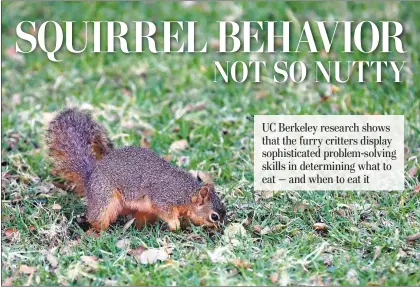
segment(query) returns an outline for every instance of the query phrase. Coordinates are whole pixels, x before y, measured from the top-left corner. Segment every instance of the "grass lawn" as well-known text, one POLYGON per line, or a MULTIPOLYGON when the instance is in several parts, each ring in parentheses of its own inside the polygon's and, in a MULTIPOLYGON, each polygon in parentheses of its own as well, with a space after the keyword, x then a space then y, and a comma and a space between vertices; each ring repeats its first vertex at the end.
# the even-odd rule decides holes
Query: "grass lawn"
MULTIPOLYGON (((46 3, 20 2, 2 3, 2 184, 2 280, 15 285, 246 285, 324 284, 342 285, 420 285, 420 241, 407 241, 406 237, 420 232, 420 193, 413 190, 419 185, 420 123, 419 55, 420 5, 416 3, 330 3, 275 2, 235 3, 210 2, 192 5, 169 2, 155 3, 46 3), (229 210, 228 233, 212 235, 195 226, 192 231, 169 232, 163 223, 138 231, 132 226, 124 228, 127 219, 123 218, 98 237, 87 235, 84 214, 86 207, 85 199, 61 189, 60 180, 50 175, 50 166, 44 144, 44 125, 56 111, 69 106, 78 106, 89 110, 97 120, 105 125, 117 146, 150 144, 152 149, 162 155, 170 155, 172 162, 186 169, 210 172, 229 210), (197 43, 207 39, 211 45, 216 45, 217 19, 276 20, 302 21, 311 20, 394 20, 403 22, 406 54, 343 54, 339 43, 327 57, 318 53, 262 54, 154 54, 93 53, 71 54, 63 51, 57 54, 60 63, 50 62, 41 50, 23 55, 14 53, 17 23, 24 20, 45 21, 119 20, 128 22, 135 20, 198 20, 197 43), (405 114, 406 172, 406 189, 401 192, 301 192, 253 193, 253 114, 405 114), (408 62, 403 71, 403 83, 395 84, 390 80, 374 83, 375 73, 369 71, 366 83, 349 82, 328 95, 331 86, 309 80, 299 84, 276 84, 269 78, 258 84, 214 83, 213 60, 248 60, 255 57, 273 64, 276 60, 312 62, 316 60, 392 60, 408 62), (171 249, 170 260, 144 265, 128 250, 139 247, 171 249), (182 139, 188 140, 188 148, 178 153, 169 153, 172 142, 182 139), (329 230, 320 232, 312 229, 316 222, 325 222, 329 230)), ((78 32, 74 39, 80 45, 82 35, 78 32)))

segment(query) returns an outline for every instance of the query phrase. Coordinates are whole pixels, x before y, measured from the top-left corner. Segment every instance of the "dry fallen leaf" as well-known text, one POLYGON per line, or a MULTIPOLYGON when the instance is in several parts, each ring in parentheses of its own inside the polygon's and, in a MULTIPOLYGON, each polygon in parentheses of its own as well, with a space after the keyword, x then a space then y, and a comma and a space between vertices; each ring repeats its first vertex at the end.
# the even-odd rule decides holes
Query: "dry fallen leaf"
POLYGON ((261 233, 262 229, 263 228, 259 225, 254 225, 253 228, 254 231, 258 233, 261 233))
POLYGON ((150 150, 151 145, 149 141, 144 137, 141 138, 140 146, 145 148, 149 148, 150 150))
POLYGON ((57 269, 58 264, 58 260, 50 253, 48 253, 46 257, 47 261, 50 263, 51 267, 55 269, 56 267, 57 269))
POLYGON ((320 223, 315 223, 313 226, 314 229, 317 230, 323 230, 323 231, 327 230, 327 225, 324 223, 322 223, 318 222, 320 223))
POLYGON ((184 150, 188 147, 188 144, 187 140, 183 139, 175 141, 170 145, 169 149, 169 152, 176 152, 184 150))
POLYGON ((400 248, 398 251, 397 256, 397 258, 404 258, 408 255, 407 254, 405 251, 400 248))
POLYGON ((32 274, 37 271, 36 267, 29 266, 25 265, 21 265, 19 269, 19 273, 28 274, 32 274))
POLYGON ((134 218, 130 219, 127 223, 126 222, 123 228, 123 232, 124 232, 132 225, 136 218, 134 218))
POLYGON ((310 209, 308 205, 306 204, 297 204, 294 208, 294 212, 303 212, 310 209))
POLYGON ((196 178, 200 180, 205 183, 212 183, 213 181, 212 175, 208 172, 194 170, 190 170, 190 173, 196 178))
POLYGON ((418 239, 420 239, 420 233, 416 233, 418 234, 412 234, 414 235, 407 236, 407 241, 414 241, 418 239))
POLYGON ((61 205, 60 205, 56 203, 54 203, 52 207, 53 210, 61 210, 62 209, 61 205))
POLYGON ((415 167, 411 168, 408 172, 409 176, 412 178, 414 178, 416 173, 417 173, 417 167, 415 167))
POLYGON ((12 99, 11 101, 13 105, 17 105, 21 104, 21 95, 18 93, 16 93, 12 95, 12 99))
POLYGON ((225 254, 229 253, 229 246, 221 246, 219 247, 218 247, 212 251, 207 251, 208 255, 210 259, 213 263, 225 263, 229 260, 227 260, 225 254))
POLYGON ((118 248, 128 250, 130 246, 131 242, 132 241, 128 238, 125 238, 118 240, 116 244, 116 245, 118 248))
POLYGON ((18 232, 17 228, 11 227, 13 228, 7 228, 4 230, 4 234, 6 237, 7 238, 17 237, 19 234, 19 230, 18 232))
POLYGON ((188 166, 190 161, 190 157, 188 156, 179 156, 177 162, 178 166, 188 166))
POLYGON ((273 273, 270 275, 270 279, 272 283, 274 283, 278 282, 279 279, 279 275, 277 273, 273 273))
POLYGON ((44 113, 43 114, 43 122, 45 127, 47 127, 49 123, 53 120, 57 113, 55 112, 46 112, 44 113))
POLYGON ((236 258, 234 258, 229 261, 238 268, 251 268, 252 264, 251 266, 250 262, 240 259, 236 258))
POLYGON ((265 235, 270 233, 271 232, 271 228, 268 226, 267 226, 263 228, 260 232, 261 235, 265 235))
POLYGON ((262 90, 258 91, 255 95, 255 97, 257 100, 262 99, 269 95, 270 94, 268 90, 262 90))
POLYGON ((278 224, 270 227, 265 227, 265 228, 261 230, 260 234, 263 235, 271 233, 275 233, 280 231, 286 226, 282 224, 278 224))
POLYGON ((330 88, 332 93, 336 93, 340 91, 340 87, 339 87, 335 85, 331 85, 330 88))
POLYGON ((228 225, 224 231, 224 236, 225 236, 229 238, 236 238, 234 237, 239 236, 241 237, 246 236, 246 231, 242 224, 238 223, 230 223, 232 224, 228 225))
POLYGON ((192 103, 185 106, 185 111, 187 112, 196 111, 200 111, 204 109, 206 107, 207 103, 203 101, 202 102, 192 103))
POLYGON ((12 277, 8 277, 4 279, 1 285, 2 286, 12 286, 13 284, 13 279, 12 277))
POLYGON ((163 157, 166 161, 170 162, 172 160, 173 156, 174 155, 168 154, 170 155, 164 155, 163 157))
POLYGON ((351 285, 358 285, 359 283, 359 281, 357 273, 354 269, 350 269, 347 273, 346 275, 347 279, 351 285))
POLYGON ((82 262, 86 264, 88 266, 94 269, 97 269, 98 267, 98 260, 96 256, 81 256, 80 258, 82 262))
POLYGON ((5 50, 5 55, 11 59, 18 62, 24 62, 24 58, 22 54, 18 53, 17 52, 15 47, 13 46, 9 47, 5 50))
POLYGON ((375 248, 373 260, 374 261, 379 257, 381 253, 381 249, 383 249, 379 246, 376 246, 375 248))
POLYGON ((100 234, 94 230, 92 229, 90 229, 86 231, 86 235, 98 238, 99 236, 100 238, 100 234))
POLYGON ((210 47, 216 51, 218 51, 220 48, 220 43, 219 39, 213 38, 211 39, 210 40, 210 44, 209 42, 210 47))
POLYGON ((169 256, 167 252, 164 249, 160 248, 151 248, 153 249, 149 249, 142 252, 139 257, 140 263, 145 264, 153 264, 157 262, 158 260, 161 261, 165 261, 169 256))
POLYGON ((139 259, 140 255, 146 250, 143 246, 138 246, 137 248, 128 250, 128 252, 127 253, 137 259, 139 259))

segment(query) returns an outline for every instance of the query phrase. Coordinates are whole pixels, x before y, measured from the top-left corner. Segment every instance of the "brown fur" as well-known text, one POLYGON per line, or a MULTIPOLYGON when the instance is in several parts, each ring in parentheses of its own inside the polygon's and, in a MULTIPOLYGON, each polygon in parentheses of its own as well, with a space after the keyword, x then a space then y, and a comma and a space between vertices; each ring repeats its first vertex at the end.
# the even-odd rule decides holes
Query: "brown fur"
POLYGON ((101 158, 110 152, 113 148, 112 143, 109 139, 106 130, 96 122, 87 114, 75 109, 67 109, 60 112, 50 123, 46 132, 46 142, 49 150, 49 154, 52 159, 55 172, 60 176, 75 185, 75 190, 78 195, 84 195, 85 184, 89 178, 96 160, 101 158))
POLYGON ((76 185, 76 193, 81 194, 85 191, 88 206, 87 217, 93 228, 99 231, 107 229, 120 215, 131 215, 136 218, 136 227, 141 228, 148 223, 154 223, 159 218, 165 221, 171 230, 179 229, 181 225, 180 219, 186 219, 197 225, 215 226, 211 219, 212 214, 217 213, 222 222, 226 213, 223 203, 215 193, 213 184, 202 185, 198 180, 189 173, 177 167, 173 166, 149 149, 136 147, 128 147, 120 149, 112 149, 112 145, 104 128, 90 118, 90 116, 79 111, 70 109, 60 113, 50 125, 47 134, 47 141, 50 154, 54 161, 54 169, 60 176, 76 185))

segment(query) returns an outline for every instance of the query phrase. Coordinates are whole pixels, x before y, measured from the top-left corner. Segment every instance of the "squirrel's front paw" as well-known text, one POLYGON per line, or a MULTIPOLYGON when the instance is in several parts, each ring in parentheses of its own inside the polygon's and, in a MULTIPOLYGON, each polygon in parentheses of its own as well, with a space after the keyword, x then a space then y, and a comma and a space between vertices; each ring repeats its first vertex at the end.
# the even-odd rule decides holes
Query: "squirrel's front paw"
POLYGON ((172 219, 174 220, 169 220, 167 221, 170 232, 171 231, 179 230, 180 228, 180 223, 179 219, 172 219))

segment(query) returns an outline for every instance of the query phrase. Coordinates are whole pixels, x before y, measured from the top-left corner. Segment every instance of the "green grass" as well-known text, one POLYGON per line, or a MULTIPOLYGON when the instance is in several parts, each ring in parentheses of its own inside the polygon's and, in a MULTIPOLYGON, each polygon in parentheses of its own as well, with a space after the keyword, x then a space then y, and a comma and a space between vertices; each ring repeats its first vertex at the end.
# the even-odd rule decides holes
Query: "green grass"
MULTIPOLYGON (((35 3, 18 2, 2 4, 2 233, 15 227, 19 232, 17 239, 2 237, 2 278, 12 277, 14 285, 30 284, 49 285, 266 285, 273 284, 420 285, 420 242, 406 242, 406 236, 420 232, 420 196, 412 191, 419 183, 419 171, 412 177, 406 175, 406 189, 401 192, 278 192, 274 196, 256 197, 253 190, 253 114, 405 114, 406 172, 418 167, 420 135, 419 57, 420 5, 413 3, 273 3, 229 3, 213 2, 185 7, 176 3, 35 3), (330 59, 401 60, 409 61, 401 84, 385 82, 348 83, 326 101, 319 100, 329 86, 309 81, 299 84, 275 84, 269 79, 260 84, 226 84, 213 82, 213 60, 249 60, 250 55, 237 53, 223 56, 214 53, 165 55, 108 53, 94 54, 86 52, 75 56, 62 51, 56 56, 64 62, 51 63, 41 51, 23 55, 23 62, 4 51, 16 43, 15 27, 21 20, 74 20, 199 20, 198 41, 215 38, 217 34, 217 21, 235 13, 242 6, 241 19, 266 20, 317 20, 322 19, 355 20, 399 20, 405 25, 404 44, 408 51, 405 55, 372 53, 345 55, 338 52, 330 59), (86 235, 80 217, 85 211, 85 200, 53 186, 59 180, 50 176, 50 166, 43 141, 44 123, 49 114, 68 106, 81 106, 90 110, 95 118, 106 126, 117 146, 138 145, 144 135, 151 143, 151 148, 162 155, 167 155, 170 144, 176 140, 187 139, 190 146, 171 160, 186 169, 207 171, 211 173, 229 211, 229 225, 242 224, 246 231, 235 241, 232 235, 209 235, 200 228, 176 233, 169 232, 164 223, 139 231, 132 226, 123 232, 124 218, 97 238, 86 235), (115 245, 121 238, 129 238, 132 248, 142 245, 148 248, 168 246, 173 248, 170 261, 144 265, 115 245), (230 249, 224 253, 225 261, 215 263, 209 256, 222 247, 230 249), (263 228, 284 224, 279 231, 262 235, 255 231, 257 225, 263 228), (80 258, 85 255, 98 257, 98 266, 89 269, 80 258), (329 226, 328 232, 319 233, 311 227, 321 220, 329 226), (18 273, 21 264, 38 268, 32 275, 18 273), (204 103, 204 108, 185 112, 184 108, 191 103, 204 103), (58 259, 58 268, 53 268, 47 259, 47 251, 58 259), (233 258, 241 259, 245 264, 231 263, 233 258), (52 209, 55 202, 61 206, 61 210, 52 209), (267 94, 258 100, 257 93, 267 94), (155 130, 151 136, 146 130, 155 130)), ((258 55, 271 64, 279 59, 312 62, 322 58, 317 53, 258 55)), ((375 75, 369 72, 367 79, 373 79, 375 75)))

